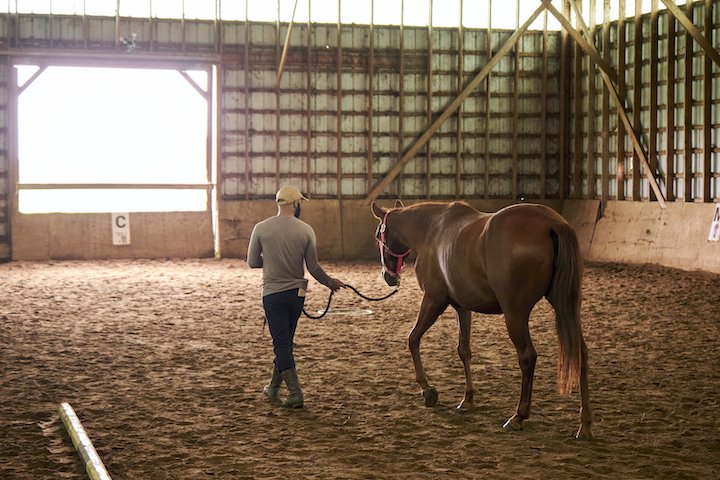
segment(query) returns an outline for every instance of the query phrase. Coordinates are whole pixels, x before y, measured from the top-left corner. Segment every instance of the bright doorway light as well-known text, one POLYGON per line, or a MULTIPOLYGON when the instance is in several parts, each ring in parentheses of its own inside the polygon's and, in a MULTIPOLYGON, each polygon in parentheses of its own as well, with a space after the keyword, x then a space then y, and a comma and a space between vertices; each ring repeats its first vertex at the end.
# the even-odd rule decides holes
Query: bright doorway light
MULTIPOLYGON (((207 184, 207 101, 178 71, 133 69, 64 67, 54 66, 42 71, 21 94, 18 101, 19 139, 19 210, 24 213, 144 211, 202 211, 208 209, 206 190, 186 186, 207 184), (136 189, 51 189, 52 184, 117 184, 138 185, 136 189), (142 187, 156 184, 181 186, 175 189, 153 189, 142 187), (22 184, 44 185, 44 188, 23 188, 22 184)), ((35 66, 17 66, 19 83, 23 84, 39 68, 35 66)), ((187 72, 201 89, 207 90, 208 76, 205 71, 187 72)))

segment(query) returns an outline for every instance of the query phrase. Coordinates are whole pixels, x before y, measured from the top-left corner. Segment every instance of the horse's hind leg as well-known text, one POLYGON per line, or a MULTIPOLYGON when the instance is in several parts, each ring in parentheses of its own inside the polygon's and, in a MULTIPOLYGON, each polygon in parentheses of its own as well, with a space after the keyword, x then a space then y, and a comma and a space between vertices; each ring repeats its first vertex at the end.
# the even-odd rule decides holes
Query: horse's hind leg
POLYGON ((516 349, 520 368, 522 373, 522 380, 519 404, 515 413, 504 425, 504 429, 522 430, 522 422, 528 418, 530 413, 532 389, 537 354, 530 337, 528 324, 529 316, 529 312, 522 314, 511 314, 507 312, 505 314, 506 324, 509 335, 516 349))
POLYGON ((417 320, 409 335, 408 343, 414 365, 416 376, 416 380, 421 386, 425 406, 430 407, 434 406, 437 402, 438 397, 436 389, 430 385, 428 378, 423 367, 420 355, 420 342, 422 337, 425 333, 434 323, 447 307, 447 304, 443 305, 429 301, 427 297, 423 297, 417 320))
POLYGON ((462 401, 457 408, 461 410, 470 410, 474 409, 474 389, 470 367, 471 354, 470 341, 471 312, 466 310, 456 310, 459 326, 458 354, 463 364, 465 376, 465 393, 462 401))
POLYGON ((588 356, 586 344, 585 345, 584 338, 581 342, 581 363, 580 382, 581 404, 581 425, 576 435, 576 438, 582 440, 592 440, 593 436, 591 431, 592 415, 592 411, 590 405, 590 401, 588 381, 588 356))

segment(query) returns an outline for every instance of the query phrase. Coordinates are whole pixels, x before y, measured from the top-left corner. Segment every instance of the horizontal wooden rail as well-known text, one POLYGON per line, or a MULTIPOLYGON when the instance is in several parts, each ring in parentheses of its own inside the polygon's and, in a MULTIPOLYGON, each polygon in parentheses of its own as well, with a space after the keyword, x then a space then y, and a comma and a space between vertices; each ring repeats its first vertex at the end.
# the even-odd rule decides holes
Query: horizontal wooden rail
POLYGON ((17 183, 18 189, 41 190, 59 190, 82 189, 169 189, 176 190, 181 189, 208 190, 214 188, 214 184, 205 183, 195 184, 152 184, 108 183, 17 183))

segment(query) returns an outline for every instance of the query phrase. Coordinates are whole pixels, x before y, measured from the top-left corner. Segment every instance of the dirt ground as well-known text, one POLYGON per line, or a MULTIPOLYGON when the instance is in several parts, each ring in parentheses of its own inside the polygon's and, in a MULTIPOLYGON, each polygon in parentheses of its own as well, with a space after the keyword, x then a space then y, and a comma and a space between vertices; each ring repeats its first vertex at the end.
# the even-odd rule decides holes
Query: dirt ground
MULTIPOLYGON (((72 404, 113 479, 387 478, 598 479, 720 479, 720 318, 720 276, 648 266, 587 265, 584 281, 583 323, 590 354, 590 385, 595 417, 593 442, 578 442, 572 437, 578 426, 579 395, 560 397, 555 384, 556 338, 551 308, 544 300, 534 310, 530 325, 539 355, 531 416, 523 432, 508 433, 501 428, 516 406, 521 381, 517 361, 501 317, 474 315, 472 341, 477 410, 467 412, 455 410, 463 395, 462 365, 456 353, 457 331, 455 317, 448 311, 426 335, 421 348, 426 368, 441 397, 436 408, 423 407, 406 342, 421 297, 411 267, 406 268, 400 293, 383 302, 365 302, 347 289, 333 297, 335 313, 316 321, 303 318, 298 330, 296 355, 307 408, 291 411, 268 405, 260 392, 271 371, 271 341, 263 326, 259 297, 261 272, 238 260, 145 261, 14 263, 0 265, 0 479, 42 479, 85 478, 84 468, 64 431, 57 409, 62 400, 72 404)), ((327 271, 369 295, 387 294, 376 264, 325 263, 327 271)), ((325 306, 328 291, 314 282, 305 307, 314 313, 325 306)))

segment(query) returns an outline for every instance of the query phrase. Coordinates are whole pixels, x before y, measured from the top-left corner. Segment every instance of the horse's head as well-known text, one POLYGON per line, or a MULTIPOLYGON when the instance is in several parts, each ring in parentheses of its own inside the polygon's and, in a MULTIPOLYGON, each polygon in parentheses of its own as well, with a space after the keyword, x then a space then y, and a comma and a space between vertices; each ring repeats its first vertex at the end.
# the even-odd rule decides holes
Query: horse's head
POLYGON ((380 222, 376 230, 375 237, 379 246, 383 278, 389 286, 395 286, 399 285, 403 262, 403 258, 410 253, 410 249, 399 240, 397 236, 388 227, 388 219, 389 213, 396 209, 403 207, 402 201, 397 200, 394 209, 386 209, 373 202, 372 207, 373 214, 380 222))

